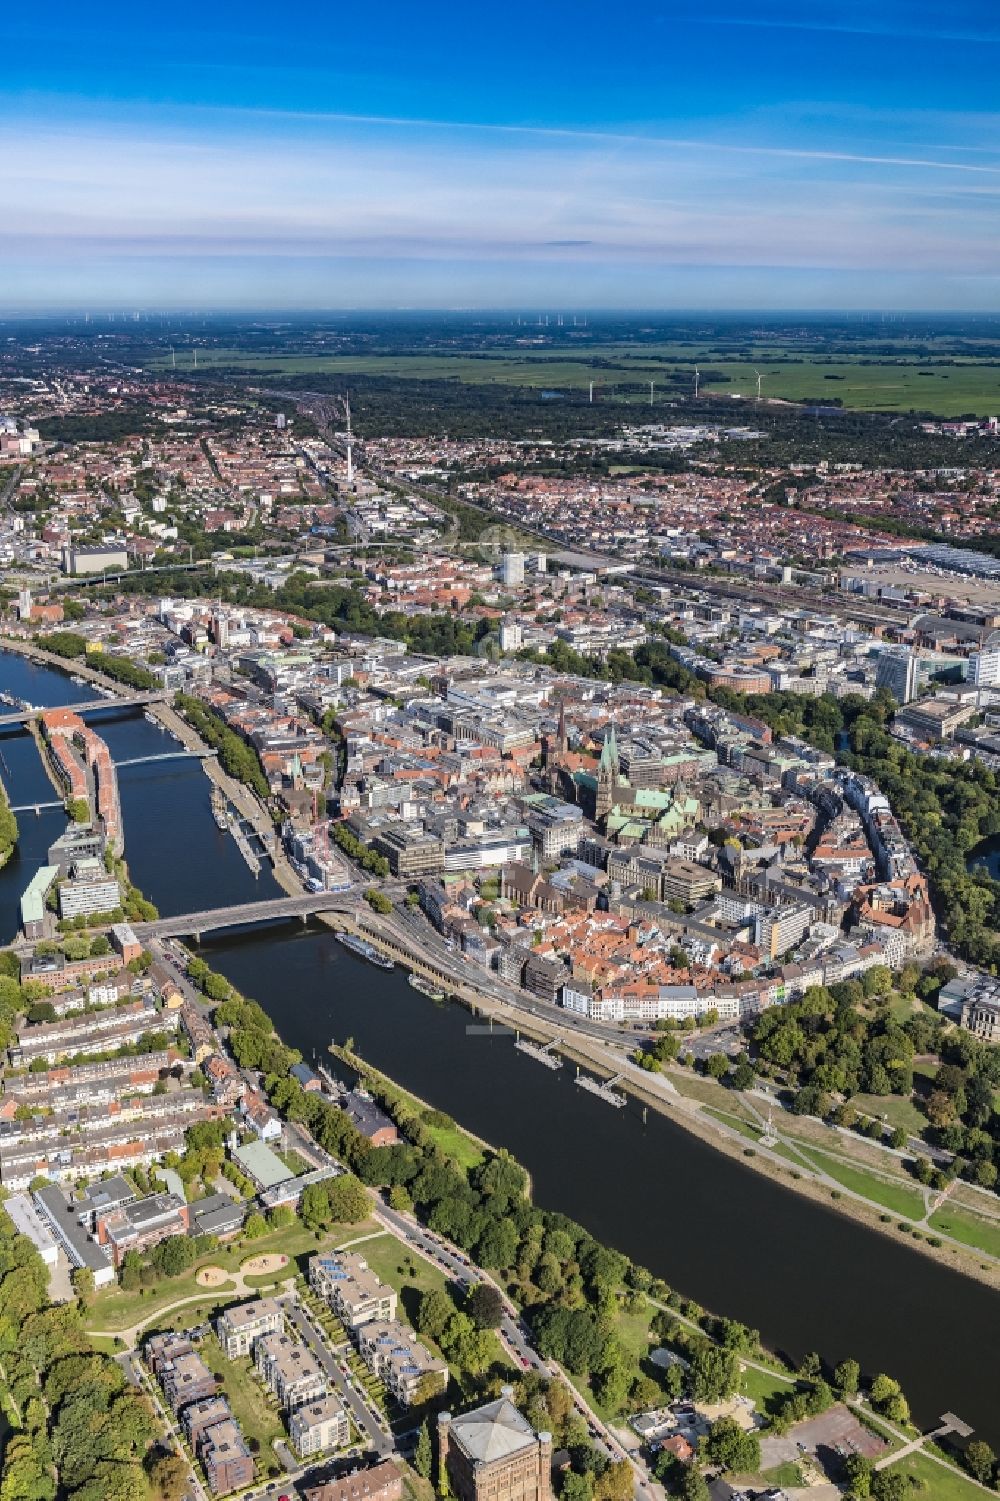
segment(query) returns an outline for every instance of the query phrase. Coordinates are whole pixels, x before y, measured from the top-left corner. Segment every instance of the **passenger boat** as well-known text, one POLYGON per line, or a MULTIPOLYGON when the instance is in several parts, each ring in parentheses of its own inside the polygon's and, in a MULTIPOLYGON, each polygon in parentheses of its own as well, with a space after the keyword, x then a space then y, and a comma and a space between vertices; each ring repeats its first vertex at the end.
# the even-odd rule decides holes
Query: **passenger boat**
POLYGON ((436 1002, 440 1002, 446 1000, 446 992, 436 987, 430 982, 415 973, 411 972, 408 976, 408 982, 411 987, 436 1002))
POLYGON ((390 970, 394 969, 394 962, 380 954, 371 944, 353 934, 337 932, 335 936, 339 942, 353 953, 381 969, 390 970))

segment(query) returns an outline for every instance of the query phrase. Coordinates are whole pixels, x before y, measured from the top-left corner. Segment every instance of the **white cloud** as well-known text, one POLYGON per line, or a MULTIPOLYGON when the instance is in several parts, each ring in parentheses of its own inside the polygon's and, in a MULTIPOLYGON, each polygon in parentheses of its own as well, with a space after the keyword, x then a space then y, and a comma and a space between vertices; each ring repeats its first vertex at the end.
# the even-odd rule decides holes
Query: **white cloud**
POLYGON ((795 270, 801 273, 993 277, 1000 212, 1000 166, 887 153, 650 137, 620 132, 447 127, 426 122, 203 111, 185 129, 137 119, 0 122, 0 264, 10 288, 30 278, 29 263, 108 266, 175 259, 192 264, 355 260, 373 269, 380 264, 563 267, 581 285, 618 273, 647 279, 688 268, 795 270))

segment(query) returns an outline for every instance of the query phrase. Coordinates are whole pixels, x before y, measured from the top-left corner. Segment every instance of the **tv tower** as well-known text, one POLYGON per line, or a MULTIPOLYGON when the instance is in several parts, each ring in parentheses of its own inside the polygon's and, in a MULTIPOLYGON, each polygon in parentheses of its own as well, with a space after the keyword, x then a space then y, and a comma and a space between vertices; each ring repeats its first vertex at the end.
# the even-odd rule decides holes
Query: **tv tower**
POLYGON ((354 480, 351 423, 349 392, 346 397, 346 447, 347 457, 346 482, 348 487, 352 486, 354 480))

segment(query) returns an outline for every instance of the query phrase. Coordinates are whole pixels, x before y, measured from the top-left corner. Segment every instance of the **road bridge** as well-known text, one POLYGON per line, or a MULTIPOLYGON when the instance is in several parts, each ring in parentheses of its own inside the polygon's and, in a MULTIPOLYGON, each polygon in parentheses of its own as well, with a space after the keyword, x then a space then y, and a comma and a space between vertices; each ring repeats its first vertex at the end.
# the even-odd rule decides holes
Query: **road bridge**
POLYGON ((196 936, 237 926, 296 917, 304 921, 318 913, 356 910, 358 898, 352 892, 329 893, 320 892, 297 896, 288 896, 206 909, 133 925, 139 939, 196 936))
POLYGON ((162 691, 133 694, 126 697, 106 697, 79 703, 54 706, 31 707, 0 714, 0 728, 25 724, 56 708, 65 708, 81 716, 99 710, 126 708, 140 708, 152 704, 166 702, 172 698, 172 694, 162 691))

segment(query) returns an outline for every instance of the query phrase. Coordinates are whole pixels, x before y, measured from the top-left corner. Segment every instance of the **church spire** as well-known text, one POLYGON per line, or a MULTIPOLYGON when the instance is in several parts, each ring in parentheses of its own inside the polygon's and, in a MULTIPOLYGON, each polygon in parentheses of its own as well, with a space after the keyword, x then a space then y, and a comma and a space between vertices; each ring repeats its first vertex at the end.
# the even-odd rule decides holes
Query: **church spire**
POLYGON ((620 768, 620 764, 614 723, 612 722, 603 743, 599 766, 599 773, 617 777, 620 768))

